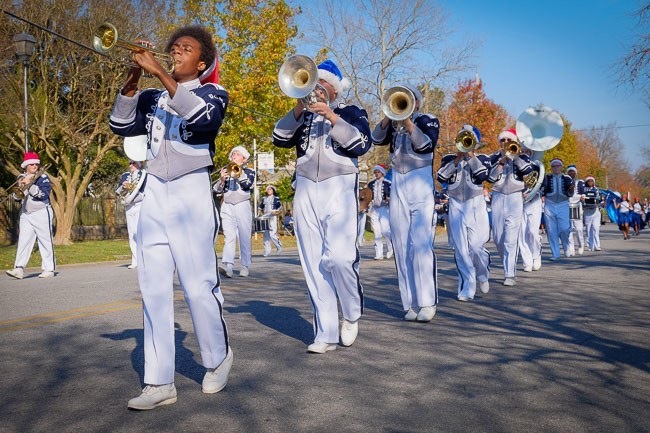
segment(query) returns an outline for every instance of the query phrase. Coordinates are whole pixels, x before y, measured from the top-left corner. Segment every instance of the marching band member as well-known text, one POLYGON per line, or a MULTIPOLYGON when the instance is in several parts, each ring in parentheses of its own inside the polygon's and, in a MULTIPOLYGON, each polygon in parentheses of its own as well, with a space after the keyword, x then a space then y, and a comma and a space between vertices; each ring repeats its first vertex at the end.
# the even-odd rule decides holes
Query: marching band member
POLYGON ((599 234, 601 223, 601 218, 600 205, 601 207, 600 191, 596 186, 594 176, 588 176, 585 178, 584 195, 584 203, 583 201, 585 225, 587 233, 588 245, 589 251, 601 251, 599 234))
MULTIPOLYGON (((478 285, 482 293, 489 293, 489 270, 490 256, 488 250, 484 246, 489 239, 490 235, 488 216, 483 191, 483 182, 487 180, 490 163, 490 157, 481 154, 477 155, 471 151, 467 153, 461 152, 444 156, 437 174, 437 178, 440 183, 448 183, 449 209, 448 232, 452 233, 454 241, 454 256, 458 274, 458 289, 457 300, 462 301, 468 301, 473 299, 478 285)), ((462 131, 469 131, 473 136, 476 143, 480 143, 481 139, 480 131, 471 125, 464 125, 462 131)))
POLYGON ((433 116, 418 112, 422 102, 422 96, 415 86, 408 87, 415 97, 415 107, 412 116, 406 119, 396 128, 387 116, 372 131, 372 140, 375 145, 390 145, 392 175, 391 196, 389 208, 391 233, 398 275, 399 287, 403 307, 406 312, 405 319, 409 321, 430 322, 435 315, 438 301, 436 259, 433 247, 434 192, 434 180, 432 172, 433 158, 439 132, 439 120, 433 116))
POLYGON ((253 215, 250 200, 251 191, 255 184, 255 171, 244 166, 251 155, 243 146, 236 146, 229 152, 229 161, 235 164, 239 174, 232 173, 224 166, 220 172, 220 179, 214 186, 214 191, 218 194, 223 194, 223 201, 220 209, 220 213, 224 237, 224 246, 222 254, 222 261, 223 267, 219 269, 227 278, 232 278, 236 252, 237 242, 239 242, 240 262, 241 267, 239 274, 243 278, 249 275, 249 270, 252 260, 252 235, 253 215))
POLYGON ((574 185, 571 177, 562 173, 563 162, 560 158, 555 158, 550 162, 552 173, 546 175, 541 188, 544 198, 544 212, 547 236, 552 255, 550 260, 555 261, 559 260, 561 256, 560 249, 560 240, 564 250, 565 256, 569 258, 569 235, 570 231, 569 208, 568 200, 574 191, 574 185))
POLYGON ((52 225, 53 213, 50 203, 51 182, 48 176, 42 171, 39 175, 40 161, 38 154, 33 152, 25 152, 21 168, 25 169, 25 174, 21 174, 18 179, 17 186, 20 195, 14 194, 14 199, 22 201, 22 206, 19 223, 19 236, 14 268, 6 271, 7 275, 20 280, 24 277, 24 269, 28 264, 35 242, 38 241, 42 272, 38 275, 41 279, 55 276, 55 259, 52 238, 52 225))
POLYGON ((372 200, 370 204, 369 215, 371 219, 371 223, 374 236, 375 252, 374 260, 382 260, 384 257, 382 236, 385 240, 387 249, 386 259, 393 258, 393 248, 391 240, 389 213, 390 190, 391 182, 385 179, 386 167, 380 164, 373 167, 373 173, 376 178, 368 183, 368 187, 372 193, 372 200))
POLYGON ((216 393, 226 386, 233 359, 233 353, 229 346, 227 328, 222 314, 224 298, 221 291, 214 245, 218 228, 218 218, 211 191, 210 169, 213 165, 214 143, 224 118, 229 96, 224 88, 209 80, 211 72, 216 71, 216 51, 210 32, 199 26, 181 27, 171 35, 166 50, 174 58, 175 68, 170 75, 149 50, 134 51, 133 59, 140 67, 130 68, 124 87, 117 96, 110 118, 110 127, 116 134, 124 136, 146 135, 148 144, 147 157, 148 178, 138 226, 138 278, 144 306, 144 388, 141 395, 129 401, 128 408, 146 410, 176 402, 177 396, 174 384, 175 362, 174 314, 174 273, 178 276, 194 325, 203 364, 206 369, 202 384, 203 393, 216 393), (137 90, 142 69, 159 79, 165 89, 137 90))
POLYGON ((273 133, 273 145, 285 148, 296 147, 297 157, 294 208, 295 231, 301 263, 306 280, 313 311, 314 341, 307 349, 310 353, 324 353, 335 349, 339 338, 339 323, 337 298, 341 305, 343 320, 340 332, 341 345, 348 346, 354 343, 358 333, 358 321, 363 312, 363 290, 359 277, 359 252, 356 245, 358 230, 358 166, 357 158, 370 150, 369 136, 370 132, 366 111, 353 105, 347 105, 339 100, 349 84, 333 61, 327 60, 318 66, 319 85, 315 89, 322 99, 306 107, 300 99, 294 108, 276 123, 273 133))
MULTIPOLYGON (((524 271, 529 272, 541 269, 541 262, 542 246, 541 241, 540 228, 543 210, 543 204, 540 191, 536 191, 533 197, 528 197, 526 192, 524 195, 523 218, 521 228, 521 233, 519 239, 519 251, 522 258, 524 271)), ((532 155, 532 150, 523 147, 522 152, 530 158, 532 155)), ((539 174, 540 170, 537 164, 532 164, 534 170, 539 174)))
POLYGON ((142 163, 138 161, 129 161, 129 171, 122 174, 119 187, 116 189, 116 193, 122 197, 122 200, 125 205, 127 228, 130 249, 132 254, 131 263, 127 269, 133 269, 137 267, 137 244, 136 240, 137 234, 137 228, 140 212, 141 203, 144 197, 144 188, 146 180, 140 183, 140 179, 147 174, 142 168, 142 163), (135 195, 132 199, 128 198, 134 193, 135 195), (138 192, 133 190, 138 187, 138 192))
POLYGON ((518 254, 518 240, 521 228, 523 213, 523 197, 522 193, 526 188, 523 179, 525 175, 531 172, 533 168, 527 155, 523 154, 514 154, 507 151, 507 147, 513 143, 521 148, 515 129, 509 129, 501 132, 497 137, 502 149, 491 155, 492 167, 489 174, 488 180, 493 183, 491 201, 492 223, 492 237, 503 263, 504 277, 503 286, 516 286, 516 265, 518 254))
POLYGON ((367 217, 368 210, 372 200, 372 192, 367 186, 363 188, 360 188, 359 193, 358 227, 357 247, 363 246, 365 241, 364 237, 365 233, 367 217))
POLYGON ((282 250, 282 245, 277 234, 277 217, 280 213, 282 209, 282 204, 277 194, 275 187, 270 185, 265 189, 266 195, 259 204, 259 208, 265 218, 268 218, 270 230, 265 230, 263 243, 264 247, 264 257, 271 255, 271 241, 275 245, 277 254, 280 254, 282 250))
POLYGON ((575 243, 573 234, 575 233, 578 241, 578 247, 577 251, 578 255, 583 255, 585 243, 584 238, 583 209, 582 203, 584 199, 583 191, 584 189, 584 181, 576 178, 577 176, 577 167, 574 165, 569 165, 565 173, 570 176, 574 184, 574 193, 569 198, 569 205, 578 208, 577 217, 579 218, 570 218, 571 228, 569 236, 569 255, 572 256, 576 255, 575 243))

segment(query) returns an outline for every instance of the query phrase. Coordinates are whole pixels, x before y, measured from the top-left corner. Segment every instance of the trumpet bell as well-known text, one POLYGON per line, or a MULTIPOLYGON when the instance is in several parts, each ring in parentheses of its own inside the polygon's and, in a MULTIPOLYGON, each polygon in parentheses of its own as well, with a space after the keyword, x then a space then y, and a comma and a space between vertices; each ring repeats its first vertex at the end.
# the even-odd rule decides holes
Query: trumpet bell
POLYGON ((463 153, 467 153, 474 150, 477 146, 477 142, 474 135, 468 130, 462 130, 456 137, 455 144, 456 142, 456 147, 458 151, 463 153))
POLYGON ((383 94, 381 102, 381 108, 386 117, 394 121, 401 121, 410 117, 414 111, 416 101, 412 91, 406 87, 402 86, 395 86, 390 88, 383 94))
POLYGON ((301 99, 309 95, 314 89, 318 81, 318 71, 316 63, 309 57, 302 55, 295 55, 288 58, 282 65, 278 74, 278 80, 280 88, 286 95, 292 98, 301 99))
POLYGON ((564 130, 564 124, 560 115, 557 111, 545 106, 530 107, 523 112, 518 118, 516 124, 516 131, 518 137, 524 146, 534 151, 543 152, 551 149, 559 143, 562 137, 564 130))

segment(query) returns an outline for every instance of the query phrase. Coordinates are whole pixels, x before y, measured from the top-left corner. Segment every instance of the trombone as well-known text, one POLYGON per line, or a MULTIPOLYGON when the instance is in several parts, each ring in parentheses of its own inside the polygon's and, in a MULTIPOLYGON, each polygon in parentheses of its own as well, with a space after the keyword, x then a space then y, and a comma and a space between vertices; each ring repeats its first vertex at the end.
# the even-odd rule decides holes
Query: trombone
POLYGON ((280 88, 284 94, 292 98, 300 99, 306 107, 318 102, 322 102, 329 103, 329 95, 326 89, 318 83, 318 71, 316 63, 309 57, 302 55, 293 55, 282 64, 278 74, 278 81, 280 88))

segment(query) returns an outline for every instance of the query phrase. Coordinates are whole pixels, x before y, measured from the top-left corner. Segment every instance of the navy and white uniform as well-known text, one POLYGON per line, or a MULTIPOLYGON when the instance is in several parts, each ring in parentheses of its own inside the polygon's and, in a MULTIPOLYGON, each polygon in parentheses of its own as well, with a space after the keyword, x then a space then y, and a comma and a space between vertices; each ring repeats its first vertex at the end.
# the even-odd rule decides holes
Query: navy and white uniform
POLYGON ((24 269, 28 263, 35 243, 37 240, 41 259, 41 269, 45 272, 54 272, 56 267, 53 246, 53 235, 52 224, 54 215, 50 202, 51 185, 49 177, 43 172, 25 192, 25 197, 22 201, 21 212, 19 222, 19 236, 14 268, 24 269))
POLYGON ((570 255, 574 255, 576 250, 576 243, 574 239, 574 233, 577 238, 577 248, 580 252, 585 248, 583 216, 584 211, 582 203, 584 196, 584 181, 581 179, 573 179, 574 185, 574 192, 569 198, 569 206, 576 206, 579 210, 577 219, 570 219, 571 227, 569 237, 569 249, 570 255))
POLYGON ((440 125, 438 119, 430 115, 416 112, 410 117, 415 126, 412 135, 405 129, 396 130, 391 122, 384 130, 378 123, 371 135, 374 145, 389 145, 392 173, 391 196, 389 209, 391 234, 398 274, 399 288, 404 311, 409 311, 413 308, 434 307, 438 302, 437 279, 437 266, 433 243, 434 199, 434 180, 432 169, 435 148, 437 144, 440 125))
POLYGON ((596 186, 591 187, 585 186, 583 192, 585 198, 583 203, 585 228, 586 227, 588 247, 590 251, 598 251, 601 249, 599 231, 600 233, 601 219, 601 214, 600 210, 602 203, 600 190, 596 186))
POLYGON ((132 97, 118 94, 110 119, 110 128, 119 135, 126 136, 146 135, 148 144, 147 158, 148 177, 138 227, 138 278, 144 306, 144 340, 145 366, 144 383, 151 385, 169 384, 174 382, 175 362, 174 315, 174 273, 176 273, 190 310, 203 364, 208 369, 217 367, 223 362, 229 351, 227 328, 222 314, 224 300, 220 287, 214 243, 218 228, 218 215, 212 198, 210 172, 214 150, 214 143, 226 111, 228 95, 223 87, 212 84, 203 85, 197 80, 179 83, 173 99, 166 90, 149 89, 137 93, 132 97))
POLYGON ((294 200, 294 224, 299 253, 312 305, 315 343, 337 344, 339 340, 338 298, 344 319, 351 322, 357 321, 363 313, 363 291, 359 277, 359 252, 356 245, 358 226, 358 157, 366 153, 370 148, 369 136, 370 132, 366 111, 355 106, 334 102, 329 105, 339 117, 334 125, 322 116, 309 111, 303 111, 297 120, 291 110, 275 125, 273 133, 273 145, 285 148, 296 148, 297 156, 295 193, 294 200))
POLYGON ((277 218, 282 209, 282 203, 276 194, 264 196, 259 204, 259 208, 265 218, 268 218, 270 230, 265 230, 263 242, 264 248, 264 256, 269 256, 271 253, 271 242, 276 247, 276 251, 280 252, 282 248, 282 245, 277 233, 277 229, 278 225, 277 218))
MULTIPOLYGON (((542 249, 540 229, 543 207, 543 202, 541 196, 541 191, 537 191, 533 197, 524 197, 523 212, 523 216, 519 241, 519 252, 522 259, 524 270, 527 271, 539 270, 541 267, 541 257, 542 249)), ((539 167, 536 162, 532 164, 535 171, 540 172, 539 167)))
POLYGON ((483 182, 487 180, 489 170, 491 166, 489 157, 485 155, 475 155, 470 158, 468 154, 456 164, 456 154, 443 156, 440 168, 437 173, 437 178, 439 182, 447 184, 447 192, 449 199, 449 207, 448 230, 454 240, 454 257, 458 273, 458 284, 457 295, 459 299, 474 299, 478 282, 488 282, 489 275, 490 254, 484 246, 489 240, 490 234, 488 216, 483 191, 483 182))
POLYGON ((547 236, 553 260, 561 257, 560 246, 560 240, 566 256, 569 252, 569 235, 571 227, 569 217, 569 199, 572 180, 570 176, 563 174, 556 175, 552 174, 547 174, 541 188, 544 198, 544 213, 546 226, 547 236))
MULTIPOLYGON (((131 252, 131 263, 129 267, 133 268, 137 267, 137 244, 136 240, 137 236, 137 227, 140 213, 141 203, 144 198, 144 190, 146 183, 146 178, 139 188, 139 190, 131 202, 125 205, 125 211, 129 244, 131 252)), ((115 192, 119 195, 121 195, 124 188, 124 182, 131 183, 137 185, 139 182, 141 177, 146 175, 144 170, 140 169, 139 170, 126 172, 122 174, 118 187, 115 192)))
POLYGON ((375 254, 375 259, 379 260, 384 258, 384 250, 382 237, 385 240, 387 253, 386 258, 390 258, 394 255, 391 237, 389 214, 389 206, 391 183, 383 177, 379 179, 374 179, 368 183, 368 187, 372 192, 372 200, 368 211, 374 236, 375 254))
POLYGON ((518 254, 518 244, 521 228, 523 213, 523 192, 526 188, 524 182, 524 176, 533 170, 529 157, 522 154, 512 159, 508 158, 504 165, 498 163, 504 156, 503 151, 498 151, 490 156, 492 167, 489 174, 488 181, 493 182, 491 200, 492 226, 492 237, 503 263, 504 277, 514 279, 516 275, 516 265, 518 254))
POLYGON ((221 220, 224 237, 224 245, 221 262, 225 265, 233 265, 235 261, 237 242, 239 240, 240 262, 242 268, 249 268, 252 261, 252 238, 253 215, 250 199, 251 191, 255 184, 255 171, 244 166, 238 179, 227 177, 224 182, 218 181, 213 188, 217 194, 224 194, 220 209, 221 220))

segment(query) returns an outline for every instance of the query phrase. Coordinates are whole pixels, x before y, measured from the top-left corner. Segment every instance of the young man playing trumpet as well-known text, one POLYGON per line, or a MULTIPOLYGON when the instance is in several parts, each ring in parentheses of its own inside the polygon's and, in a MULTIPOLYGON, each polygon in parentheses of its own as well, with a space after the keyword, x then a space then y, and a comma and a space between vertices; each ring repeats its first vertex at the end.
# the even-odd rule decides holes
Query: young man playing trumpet
POLYGON ((33 249, 34 243, 38 240, 42 271, 39 277, 46 278, 55 276, 55 261, 52 238, 52 227, 53 213, 50 203, 51 184, 48 176, 42 171, 39 175, 40 160, 37 154, 33 152, 26 152, 21 167, 25 170, 25 174, 20 175, 17 184, 20 196, 14 195, 14 199, 22 201, 22 207, 19 224, 19 234, 14 269, 6 271, 7 275, 17 279, 22 279, 33 249))
MULTIPOLYGON (((457 300, 462 301, 469 301, 473 299, 478 285, 482 293, 489 293, 489 270, 490 256, 488 250, 483 247, 489 239, 490 233, 487 209, 483 193, 483 182, 487 180, 490 163, 489 156, 468 152, 460 151, 454 154, 444 156, 441 163, 441 167, 437 173, 437 181, 448 184, 449 208, 448 231, 454 240, 454 257, 458 273, 458 289, 457 300)), ((470 134, 476 144, 480 143, 481 135, 479 129, 470 125, 465 125, 456 137, 470 134)))
POLYGON ((210 33, 198 25, 179 28, 170 36, 166 51, 173 57, 174 69, 171 74, 157 61, 153 53, 145 49, 133 52, 133 59, 139 66, 130 69, 124 86, 117 96, 110 118, 110 128, 120 136, 146 135, 148 144, 147 157, 148 175, 138 228, 138 279, 144 307, 144 388, 141 395, 128 401, 128 408, 146 410, 176 402, 177 396, 174 384, 175 364, 174 309, 174 272, 177 275, 191 314, 203 364, 206 369, 202 384, 203 393, 217 393, 226 386, 233 359, 223 314, 223 301, 214 247, 218 226, 218 218, 211 191, 210 169, 213 165, 214 142, 224 118, 229 96, 224 88, 206 79, 216 61, 216 50, 210 33), (164 88, 137 90, 142 70, 156 77, 164 88))

